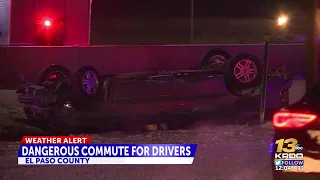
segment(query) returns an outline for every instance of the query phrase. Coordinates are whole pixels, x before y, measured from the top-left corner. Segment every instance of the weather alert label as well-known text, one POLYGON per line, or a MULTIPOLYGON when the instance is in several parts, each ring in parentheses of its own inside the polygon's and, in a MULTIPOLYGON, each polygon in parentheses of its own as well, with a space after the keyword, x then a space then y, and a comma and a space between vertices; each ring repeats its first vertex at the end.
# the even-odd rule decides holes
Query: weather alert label
POLYGON ((287 139, 277 139, 275 143, 277 147, 276 151, 274 155, 274 159, 275 170, 280 171, 288 171, 292 170, 293 167, 296 167, 299 172, 303 167, 304 165, 304 156, 302 152, 303 151, 303 147, 302 145, 298 143, 297 139, 293 138, 289 138, 287 139))

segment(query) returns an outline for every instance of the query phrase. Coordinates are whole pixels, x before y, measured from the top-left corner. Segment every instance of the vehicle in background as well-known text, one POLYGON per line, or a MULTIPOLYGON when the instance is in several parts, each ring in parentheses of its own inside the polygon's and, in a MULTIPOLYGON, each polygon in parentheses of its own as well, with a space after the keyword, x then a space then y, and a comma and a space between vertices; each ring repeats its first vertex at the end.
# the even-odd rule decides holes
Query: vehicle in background
POLYGON ((304 97, 299 101, 275 113, 273 117, 274 135, 273 141, 271 148, 271 159, 273 175, 274 180, 291 179, 302 179, 306 180, 311 179, 313 180, 320 179, 320 118, 320 85, 319 81, 313 88, 307 91, 304 97))

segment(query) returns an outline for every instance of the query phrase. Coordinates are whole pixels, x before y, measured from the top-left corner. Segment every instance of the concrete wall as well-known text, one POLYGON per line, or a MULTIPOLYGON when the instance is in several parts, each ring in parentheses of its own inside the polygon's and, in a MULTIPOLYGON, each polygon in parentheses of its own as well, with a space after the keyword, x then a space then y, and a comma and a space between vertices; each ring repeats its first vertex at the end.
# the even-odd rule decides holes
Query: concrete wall
MULTIPOLYGON (((262 63, 263 57, 263 44, 258 45, 206 45, 162 46, 104 46, 82 47, 8 47, 0 48, 0 88, 17 88, 23 81, 28 82, 32 81, 35 82, 41 70, 52 64, 60 64, 72 70, 82 65, 92 65, 102 74, 115 74, 137 72, 147 71, 166 70, 191 69, 199 66, 202 56, 212 48, 218 48, 227 51, 233 57, 240 53, 250 53, 256 56, 262 63)), ((286 65, 292 73, 305 73, 307 70, 305 60, 305 46, 301 44, 293 45, 271 45, 269 56, 269 67, 273 67, 280 64, 286 65)), ((268 87, 267 103, 268 113, 272 113, 272 109, 279 109, 280 105, 278 88, 269 82, 268 87)), ((251 111, 258 112, 260 99, 255 97, 254 100, 242 101, 237 104, 238 107, 246 107, 251 111)), ((218 85, 214 85, 214 88, 222 88, 218 85)), ((241 108, 236 110, 241 112, 241 108)))

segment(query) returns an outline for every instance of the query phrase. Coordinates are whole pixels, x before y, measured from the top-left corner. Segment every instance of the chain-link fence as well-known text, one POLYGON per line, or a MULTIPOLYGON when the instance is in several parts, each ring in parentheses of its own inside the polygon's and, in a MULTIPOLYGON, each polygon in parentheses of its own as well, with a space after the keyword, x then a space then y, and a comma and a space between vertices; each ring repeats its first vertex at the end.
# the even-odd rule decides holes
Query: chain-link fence
MULTIPOLYGON (((277 19, 266 19, 271 13, 275 18, 277 14, 274 3, 262 3, 258 1, 249 0, 230 3, 226 1, 221 1, 218 3, 208 0, 177 0, 173 1, 167 0, 152 2, 143 0, 132 2, 117 0, 110 0, 108 5, 102 4, 102 0, 93 1, 91 21, 91 45, 113 45, 111 44, 123 45, 188 44, 250 44, 263 43, 263 37, 265 33, 271 34, 272 38, 271 43, 294 43, 303 41, 305 34, 305 20, 297 20, 292 13, 288 25, 284 27, 277 26, 277 19)), ((289 8, 291 12, 294 8, 289 8)))
MULTIPOLYGON (((285 29, 278 26, 276 20, 264 19, 238 19, 196 18, 194 19, 193 36, 192 41, 190 38, 191 34, 190 25, 190 19, 186 18, 156 19, 130 19, 110 18, 103 21, 109 26, 101 26, 92 24, 91 44, 96 45, 116 44, 133 45, 140 45, 149 44, 147 45, 162 44, 250 44, 263 43, 263 35, 266 33, 270 33, 272 37, 272 43, 294 43, 303 42, 305 29, 302 21, 294 26, 300 26, 300 30, 296 32, 285 29)), ((291 26, 289 27, 293 29, 298 29, 291 26)))

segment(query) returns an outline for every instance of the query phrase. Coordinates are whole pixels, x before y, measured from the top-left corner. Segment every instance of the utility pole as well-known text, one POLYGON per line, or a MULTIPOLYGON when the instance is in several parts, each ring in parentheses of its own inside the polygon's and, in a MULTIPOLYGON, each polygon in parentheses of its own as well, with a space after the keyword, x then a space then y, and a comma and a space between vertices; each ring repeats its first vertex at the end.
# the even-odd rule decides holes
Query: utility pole
POLYGON ((91 20, 92 16, 91 18, 92 12, 92 0, 90 0, 89 11, 89 18, 88 16, 89 20, 89 24, 88 35, 88 43, 87 43, 89 47, 91 44, 91 20))
POLYGON ((307 34, 306 53, 307 73, 306 75, 307 89, 311 88, 316 82, 317 82, 319 73, 318 44, 318 38, 319 32, 318 34, 317 19, 317 14, 319 2, 319 0, 310 0, 304 3, 308 3, 307 16, 307 21, 308 30, 307 34))
POLYGON ((266 93, 267 89, 266 88, 268 72, 268 63, 269 45, 270 38, 269 34, 266 34, 264 37, 264 61, 263 72, 262 85, 262 89, 260 99, 260 124, 263 124, 265 121, 265 115, 266 93))
POLYGON ((193 43, 194 35, 194 0, 190 0, 190 7, 191 5, 190 10, 190 38, 189 43, 191 44, 193 43))

